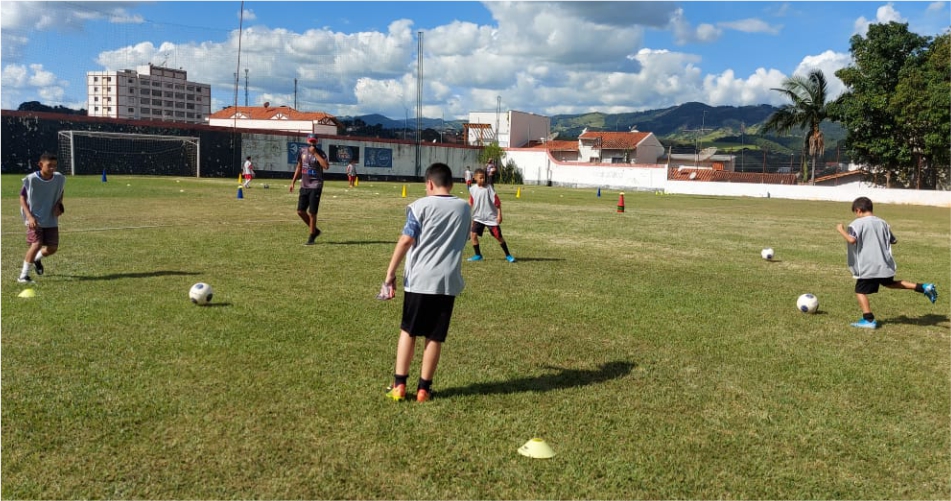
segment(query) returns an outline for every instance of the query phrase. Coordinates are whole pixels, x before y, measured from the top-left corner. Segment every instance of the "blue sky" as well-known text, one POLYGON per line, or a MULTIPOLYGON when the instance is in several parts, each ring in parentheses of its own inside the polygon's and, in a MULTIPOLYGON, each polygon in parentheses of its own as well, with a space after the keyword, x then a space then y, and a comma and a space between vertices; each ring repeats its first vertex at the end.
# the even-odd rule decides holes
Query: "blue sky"
POLYGON ((833 96, 843 90, 833 71, 850 64, 849 38, 864 34, 870 23, 896 21, 908 23, 911 32, 931 36, 945 32, 951 23, 951 2, 715 2, 245 2, 239 66, 238 42, 241 2, 220 1, 156 2, 47 2, 0 1, 0 106, 13 110, 26 100, 77 108, 86 107, 85 71, 131 69, 150 63, 186 69, 190 80, 212 84, 213 112, 235 103, 234 73, 240 73, 237 104, 246 104, 244 69, 248 69, 247 102, 295 105, 294 78, 297 82, 298 109, 344 115, 379 113, 394 118, 415 116, 418 32, 423 32, 423 116, 459 120, 472 111, 495 111, 499 97, 503 108, 548 115, 593 112, 615 113, 662 108, 693 101, 716 105, 784 104, 775 90, 784 78, 818 68, 827 74, 833 96))

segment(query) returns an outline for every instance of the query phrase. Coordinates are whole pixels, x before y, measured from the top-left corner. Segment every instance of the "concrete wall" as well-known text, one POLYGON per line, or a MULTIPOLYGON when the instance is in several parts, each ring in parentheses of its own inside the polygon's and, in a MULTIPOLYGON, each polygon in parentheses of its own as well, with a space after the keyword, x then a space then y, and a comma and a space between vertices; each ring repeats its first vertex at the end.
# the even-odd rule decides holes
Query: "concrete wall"
MULTIPOLYGON (((332 151, 346 148, 358 154, 357 173, 363 178, 372 177, 378 179, 404 179, 416 177, 416 145, 413 141, 377 140, 344 136, 320 136, 319 146, 330 156, 331 166, 326 172, 333 175, 345 176, 346 159, 334 158, 332 151)), ((251 156, 257 172, 269 172, 278 177, 289 177, 295 168, 297 149, 307 146, 297 134, 253 133, 242 133, 242 159, 251 156)), ((426 168, 433 163, 442 162, 450 166, 455 176, 461 180, 467 164, 474 169, 479 165, 478 159, 481 149, 455 145, 423 143, 419 147, 420 163, 420 177, 424 174, 426 168)))
POLYGON ((668 193, 722 196, 771 197, 776 198, 849 202, 860 196, 867 196, 877 203, 886 203, 951 207, 951 191, 906 190, 881 188, 865 183, 852 183, 842 186, 824 186, 678 181, 668 181, 666 165, 613 165, 570 162, 561 162, 549 155, 547 150, 532 149, 507 149, 504 162, 513 161, 522 172, 524 184, 616 189, 621 190, 663 190, 668 193))

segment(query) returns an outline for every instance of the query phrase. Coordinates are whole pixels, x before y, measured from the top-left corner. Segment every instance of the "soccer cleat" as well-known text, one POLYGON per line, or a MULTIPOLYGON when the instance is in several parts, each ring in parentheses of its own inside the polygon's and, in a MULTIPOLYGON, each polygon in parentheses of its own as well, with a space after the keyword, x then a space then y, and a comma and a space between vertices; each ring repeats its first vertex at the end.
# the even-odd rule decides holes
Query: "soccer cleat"
POLYGON ((42 276, 44 273, 45 269, 40 260, 35 260, 34 263, 35 270, 37 274, 38 275, 42 276))
POLYGON ((467 260, 471 262, 477 261, 481 261, 484 259, 482 255, 474 255, 467 260))
POLYGON ((931 283, 923 284, 923 294, 933 303, 935 303, 938 295, 935 285, 931 283))
POLYGON ((29 275, 25 275, 18 278, 18 283, 33 283, 33 281, 29 275))
POLYGON ((416 395, 416 402, 420 403, 429 401, 432 397, 432 392, 424 389, 418 389, 416 395))
POLYGON ((851 324, 852 327, 871 329, 877 329, 878 325, 876 320, 869 321, 864 318, 860 320, 851 324))
POLYGON ((386 397, 392 400, 397 401, 403 401, 405 398, 406 388, 404 383, 399 385, 387 387, 386 397))
POLYGON ((504 258, 510 263, 512 263, 516 262, 516 260, 513 255, 508 255, 504 258))

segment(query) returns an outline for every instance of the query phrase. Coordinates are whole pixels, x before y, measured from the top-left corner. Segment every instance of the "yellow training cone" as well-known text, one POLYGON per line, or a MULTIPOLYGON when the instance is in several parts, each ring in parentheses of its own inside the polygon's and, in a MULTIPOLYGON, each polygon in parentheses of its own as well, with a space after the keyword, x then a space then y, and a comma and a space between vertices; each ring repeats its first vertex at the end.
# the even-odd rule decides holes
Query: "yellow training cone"
POLYGON ((403 185, 402 190, 402 198, 406 198, 407 194, 406 193, 406 185, 403 185))
POLYGON ((517 190, 516 194, 516 198, 520 198, 521 191, 520 186, 517 190))
POLYGON ((359 186, 359 178, 357 177, 355 177, 354 182, 354 186, 357 187, 359 186))
POLYGON ((18 296, 18 297, 23 298, 31 298, 35 297, 35 291, 31 288, 27 288, 22 291, 18 296))
POLYGON ((549 445, 543 440, 539 438, 532 438, 518 449, 519 453, 527 457, 544 459, 554 457, 555 453, 549 445))

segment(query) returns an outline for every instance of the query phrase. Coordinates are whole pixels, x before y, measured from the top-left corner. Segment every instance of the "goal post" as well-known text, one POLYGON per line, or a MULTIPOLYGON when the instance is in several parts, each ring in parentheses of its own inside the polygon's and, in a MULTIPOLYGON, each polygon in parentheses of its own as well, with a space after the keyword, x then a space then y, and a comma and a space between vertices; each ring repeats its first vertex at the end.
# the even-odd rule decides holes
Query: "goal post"
POLYGON ((105 171, 114 174, 188 176, 201 177, 200 160, 200 141, 198 137, 71 130, 65 130, 58 133, 58 159, 61 166, 73 175, 94 175, 105 171))

